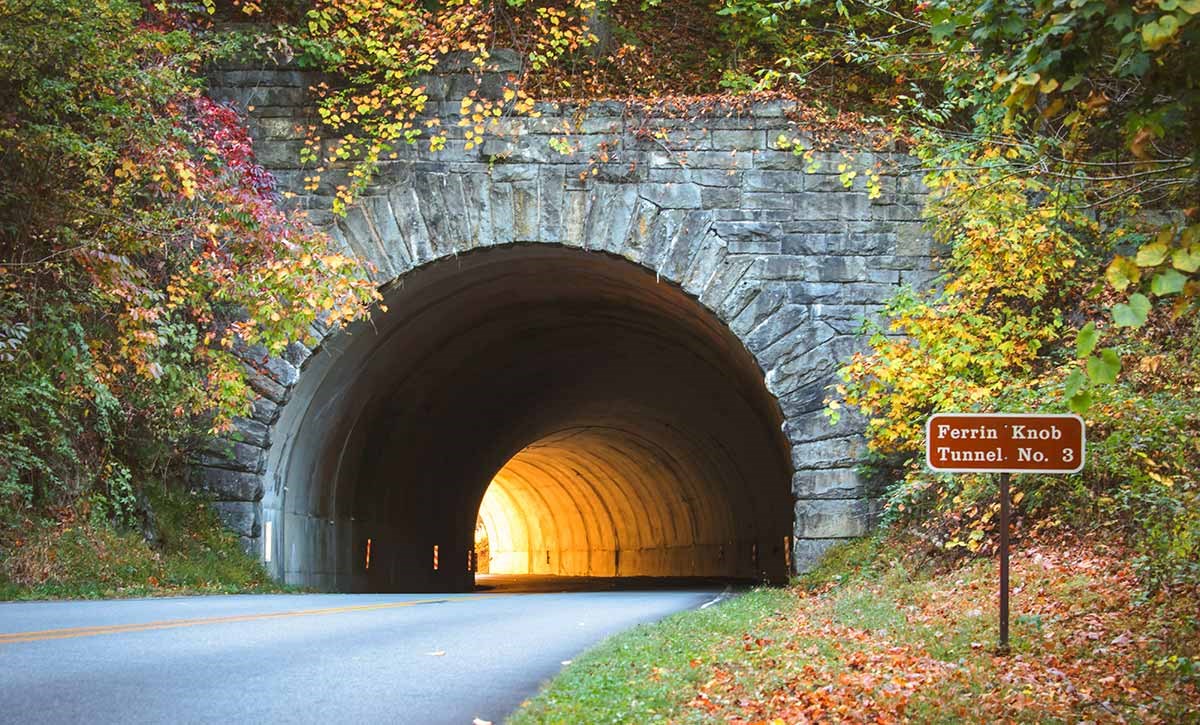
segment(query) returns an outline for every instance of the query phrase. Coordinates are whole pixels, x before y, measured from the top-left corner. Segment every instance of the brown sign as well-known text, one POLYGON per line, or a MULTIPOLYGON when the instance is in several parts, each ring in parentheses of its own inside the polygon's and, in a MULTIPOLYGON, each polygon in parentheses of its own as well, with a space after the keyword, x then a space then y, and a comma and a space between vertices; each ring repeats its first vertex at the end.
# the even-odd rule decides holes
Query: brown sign
POLYGON ((956 472, 1071 473, 1079 472, 1084 465, 1085 443, 1085 428, 1083 420, 1077 415, 1017 414, 976 414, 940 413, 932 416, 926 423, 926 452, 928 466, 935 471, 956 472))

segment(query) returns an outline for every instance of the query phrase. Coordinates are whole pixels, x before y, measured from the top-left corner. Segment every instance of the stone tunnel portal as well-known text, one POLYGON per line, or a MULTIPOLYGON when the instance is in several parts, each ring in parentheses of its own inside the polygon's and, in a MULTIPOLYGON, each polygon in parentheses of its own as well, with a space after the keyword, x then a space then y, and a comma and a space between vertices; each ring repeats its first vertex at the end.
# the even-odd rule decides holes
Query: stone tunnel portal
POLYGON ((475 581, 477 522, 489 544, 483 568, 496 572, 597 576, 715 576, 784 579, 792 527, 791 464, 777 404, 764 385, 762 372, 738 339, 700 303, 654 273, 616 256, 535 243, 477 250, 419 268, 385 289, 386 314, 331 339, 311 358, 277 426, 262 507, 263 521, 272 523, 277 559, 267 564, 288 583, 347 591, 466 590, 475 581))

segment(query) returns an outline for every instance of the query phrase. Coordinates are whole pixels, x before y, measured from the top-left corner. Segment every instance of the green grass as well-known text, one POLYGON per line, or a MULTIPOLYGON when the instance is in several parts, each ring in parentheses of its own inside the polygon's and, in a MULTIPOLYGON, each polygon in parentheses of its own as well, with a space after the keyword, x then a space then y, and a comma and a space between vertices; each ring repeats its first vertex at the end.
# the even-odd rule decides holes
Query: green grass
POLYGON ((0 600, 133 597, 198 593, 285 592, 267 576, 260 564, 241 550, 237 537, 224 530, 204 498, 187 493, 150 486, 148 494, 157 522, 160 544, 152 547, 139 533, 118 527, 105 520, 79 512, 59 520, 28 521, 3 533, 4 546, 0 550, 0 600))
POLYGON ((510 723, 646 723, 663 722, 675 715, 682 704, 692 697, 708 671, 704 666, 713 647, 722 641, 752 629, 766 617, 786 606, 790 595, 783 589, 756 589, 748 593, 707 609, 691 611, 670 616, 655 624, 643 625, 612 637, 570 664, 557 678, 510 719, 510 723))

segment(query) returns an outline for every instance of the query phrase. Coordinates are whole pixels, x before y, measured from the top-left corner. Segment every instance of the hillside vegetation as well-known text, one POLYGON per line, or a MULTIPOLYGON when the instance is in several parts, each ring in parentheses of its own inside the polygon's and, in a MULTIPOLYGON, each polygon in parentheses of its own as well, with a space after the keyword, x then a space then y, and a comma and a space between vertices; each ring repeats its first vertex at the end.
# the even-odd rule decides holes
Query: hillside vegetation
POLYGON ((451 134, 479 144, 506 115, 534 113, 536 99, 619 97, 693 113, 683 99, 735 103, 748 98, 784 95, 801 101, 792 130, 776 141, 807 160, 817 148, 841 151, 840 180, 871 195, 900 175, 919 174, 931 190, 930 229, 945 251, 941 283, 933 290, 900 289, 829 393, 830 424, 863 423, 873 455, 869 472, 886 491, 885 526, 905 531, 936 551, 969 559, 994 550, 996 506, 990 478, 934 476, 920 466, 921 422, 936 410, 1077 411, 1089 421, 1090 463, 1078 477, 1022 477, 1015 494, 1018 536, 1070 531, 1127 545, 1138 581, 1147 593, 1193 590, 1200 578, 1200 435, 1197 301, 1200 297, 1200 232, 1197 191, 1199 3, 1194 0, 1147 1, 903 2, 795 0, 455 0, 316 0, 310 3, 32 0, 0 7, 0 440, 0 537, 7 555, 37 532, 66 532, 76 520, 125 536, 148 514, 150 480, 179 489, 190 455, 248 409, 255 394, 245 371, 308 334, 318 317, 331 324, 365 316, 376 295, 365 274, 294 214, 282 211, 271 178, 256 165, 238 112, 205 99, 202 67, 234 55, 282 58, 330 74, 315 90, 322 124, 309 129, 310 185, 335 165, 348 169, 338 208, 350 203, 397 144, 443 145, 451 134), (422 77, 450 52, 482 69, 495 47, 517 48, 529 61, 495 97, 469 95, 455 129, 426 121, 422 77), (907 161, 868 153, 881 147, 905 150, 907 161), (870 130, 871 146, 854 146, 855 132, 870 130))

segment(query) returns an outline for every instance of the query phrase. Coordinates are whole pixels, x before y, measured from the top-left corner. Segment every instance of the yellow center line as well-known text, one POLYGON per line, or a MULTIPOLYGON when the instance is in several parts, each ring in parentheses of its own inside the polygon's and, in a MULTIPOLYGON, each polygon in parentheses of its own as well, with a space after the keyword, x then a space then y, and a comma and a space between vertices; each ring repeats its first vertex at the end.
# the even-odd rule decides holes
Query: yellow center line
POLYGON ((482 594, 448 598, 424 599, 408 601, 267 613, 156 621, 141 623, 68 628, 12 633, 0 633, 0 644, 19 643, 167 629, 197 626, 348 613, 374 611, 438 603, 449 603, 485 599, 502 595, 496 594, 482 594))

